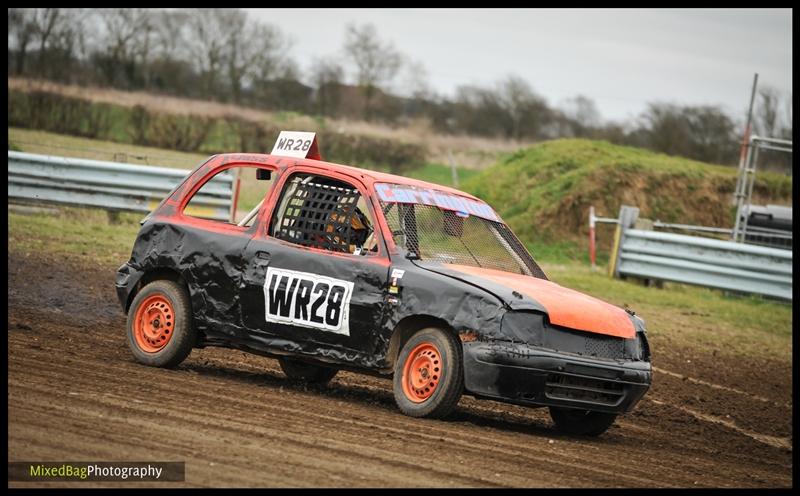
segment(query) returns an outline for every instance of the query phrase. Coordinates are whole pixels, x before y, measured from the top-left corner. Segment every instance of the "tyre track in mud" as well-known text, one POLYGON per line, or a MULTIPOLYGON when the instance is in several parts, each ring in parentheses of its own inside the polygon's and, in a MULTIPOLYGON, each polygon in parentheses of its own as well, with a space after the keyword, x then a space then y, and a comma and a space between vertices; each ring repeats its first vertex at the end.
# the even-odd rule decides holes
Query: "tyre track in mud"
MULTIPOLYGON (((474 455, 479 456, 483 453, 502 454, 508 454, 522 462, 526 462, 533 466, 541 467, 553 463, 558 466, 564 466, 579 471, 584 471, 583 476, 592 475, 591 480, 605 479, 606 484, 619 484, 624 481, 631 485, 639 485, 653 480, 640 477, 631 477, 631 469, 644 475, 651 475, 650 467, 643 466, 638 470, 630 468, 623 474, 619 474, 618 461, 615 460, 607 470, 601 472, 598 467, 586 467, 585 463, 581 464, 570 463, 564 460, 564 456, 549 449, 546 457, 532 457, 520 450, 519 439, 509 443, 516 452, 508 453, 508 450, 500 450, 496 448, 481 446, 476 448, 470 443, 454 443, 453 433, 440 429, 433 429, 437 436, 443 436, 449 437, 450 444, 457 444, 460 450, 479 449, 474 455)), ((217 393, 209 393, 201 391, 196 393, 194 397, 180 398, 188 409, 196 406, 192 403, 209 404, 215 400, 226 405, 226 412, 236 418, 247 416, 254 417, 253 412, 263 413, 264 409, 275 409, 280 413, 285 413, 281 425, 288 428, 294 424, 288 419, 292 419, 303 413, 303 410, 282 405, 268 405, 261 401, 243 401, 244 410, 236 409, 237 403, 235 398, 217 393)), ((129 406, 130 400, 126 401, 115 394, 112 403, 116 403, 118 408, 123 410, 130 409, 133 416, 137 413, 146 414, 148 405, 139 405, 135 403, 129 406)), ((402 433, 405 426, 400 426, 396 428, 390 428, 378 424, 355 421, 347 421, 346 423, 372 430, 388 430, 402 433)), ((99 373, 89 378, 88 384, 99 383, 106 383, 114 378, 113 374, 99 373)), ((322 418, 326 426, 337 420, 336 417, 307 413, 305 418, 312 417, 322 418)), ((134 367, 146 371, 147 375, 162 374, 167 371, 149 369, 134 365, 134 367)), ((413 424, 408 427, 408 432, 415 433, 416 437, 431 438, 437 439, 436 436, 418 434, 414 432, 414 427, 419 424, 413 424)), ((405 417, 401 417, 401 423, 416 422, 427 422, 436 425, 441 423, 434 421, 420 421, 409 419, 404 422, 405 417)), ((149 391, 157 397, 170 391, 149 391)), ((666 486, 671 485, 668 479, 659 481, 659 485, 666 486)), ((335 425, 337 432, 342 432, 343 425, 335 425)), ((214 413, 207 413, 206 417, 214 420, 214 413)), ((705 467, 696 467, 700 473, 705 472, 705 467)), ((31 364, 25 363, 20 365, 29 366, 39 362, 35 360, 31 364)), ((157 408, 149 413, 153 414, 160 414, 157 408)), ((363 430, 356 430, 356 437, 362 434, 363 430)), ((724 483, 724 479, 717 481, 718 485, 724 483)), ((585 456, 581 455, 578 460, 585 460, 585 456)), ((576 459, 574 457, 567 456, 567 459, 576 459)), ((181 374, 182 372, 173 372, 173 374, 181 374)), ((418 453, 410 453, 415 457, 418 453)), ((90 395, 87 399, 94 400, 90 395)), ((63 368, 62 372, 70 370, 63 368)), ((73 382, 73 386, 80 385, 73 382)), ((253 418, 255 422, 260 418, 253 418)), ((303 398, 297 401, 304 402, 303 398)), ((520 484, 524 481, 516 481, 520 484)))
MULTIPOLYGON (((113 298, 113 269, 63 267, 50 262, 48 282, 36 284, 31 279, 48 261, 29 268, 29 261, 9 255, 9 459, 112 459, 187 460, 187 486, 349 486, 698 487, 771 487, 791 485, 792 451, 766 445, 729 426, 701 420, 715 413, 707 407, 735 400, 765 411, 763 397, 777 405, 760 414, 759 422, 792 414, 790 391, 783 397, 750 390, 747 384, 730 383, 715 375, 692 377, 722 387, 715 388, 662 373, 650 394, 660 402, 700 395, 714 400, 682 406, 700 414, 700 418, 670 405, 644 401, 599 439, 570 438, 554 431, 547 412, 464 397, 452 419, 445 421, 407 418, 395 410, 389 380, 342 371, 328 387, 305 387, 283 377, 275 360, 219 349, 196 350, 177 370, 152 369, 133 363, 125 341, 124 319, 113 298), (67 302, 83 310, 75 316, 50 301, 67 302), (92 291, 80 291, 89 281, 92 291)), ((791 437, 783 423, 775 427, 746 425, 747 430, 763 436, 791 437)), ((671 363, 664 370, 682 370, 671 363)), ((729 421, 741 425, 738 416, 729 421)))
POLYGON ((761 434, 744 429, 732 422, 715 416, 706 414, 678 405, 672 404, 651 397, 647 400, 659 405, 667 405, 687 413, 703 421, 719 424, 739 432, 755 440, 773 447, 781 449, 792 450, 791 439, 761 434))
MULTIPOLYGON (((129 405, 128 401, 115 395, 96 398, 90 397, 84 401, 84 406, 91 414, 101 410, 115 409, 126 415, 118 419, 130 418, 135 425, 141 424, 138 419, 153 415, 159 419, 159 425, 154 428, 161 435, 184 424, 190 424, 193 429, 206 430, 212 427, 224 435, 243 436, 245 444, 254 438, 264 438, 280 444, 273 446, 281 457, 303 454, 308 461, 328 457, 337 460, 339 456, 355 458, 359 465, 373 461, 409 468, 415 471, 427 470, 428 476, 439 473, 435 467, 427 467, 402 461, 401 454, 385 450, 379 451, 364 443, 361 432, 345 433, 338 429, 338 439, 329 439, 323 449, 314 442, 318 425, 311 425, 306 421, 292 421, 290 416, 266 415, 263 410, 254 410, 252 405, 243 406, 224 400, 225 410, 224 414, 211 411, 195 414, 170 408, 157 407, 151 408, 147 405, 129 405), (282 420, 279 424, 270 420, 282 420), (307 432, 299 434, 303 429, 307 432)), ((472 484, 478 483, 487 484, 485 480, 463 475, 458 482, 472 484)), ((270 461, 281 462, 280 458, 270 461)), ((140 427, 146 427, 145 421, 140 427)), ((296 410, 288 413, 295 414, 296 410)))
POLYGON ((680 374, 654 366, 653 371, 657 374, 663 374, 699 385, 747 396, 750 398, 767 403, 771 405, 779 407, 790 406, 788 403, 778 403, 773 401, 768 398, 762 396, 738 389, 705 381, 694 378, 686 375, 680 374))
MULTIPOLYGON (((388 462, 395 453, 387 452, 378 452, 370 447, 347 441, 328 442, 324 447, 318 445, 308 436, 293 435, 276 429, 253 428, 247 423, 229 421, 215 429, 215 435, 222 435, 230 443, 235 443, 239 446, 237 463, 243 463, 256 473, 259 466, 281 467, 281 471, 295 474, 314 471, 316 479, 327 481, 333 479, 333 474, 351 473, 349 477, 357 480, 374 473, 381 473, 380 467, 388 462), (270 443, 270 449, 244 446, 254 435, 270 443), (259 460, 255 464, 245 460, 259 460)), ((393 461, 394 470, 385 482, 399 484, 409 480, 415 481, 415 485, 440 483, 441 475, 448 475, 433 468, 409 463, 393 461), (415 475, 424 472, 423 476, 415 475)), ((152 435, 165 436, 182 425, 187 428, 186 423, 193 429, 208 430, 215 417, 209 416, 204 421, 185 417, 169 411, 158 411, 162 426, 152 431, 152 435)), ((463 476, 451 479, 459 485, 496 485, 478 478, 463 476)), ((224 467, 231 462, 229 458, 205 454, 203 459, 224 467)), ((133 426, 146 427, 146 422, 134 422, 133 426)), ((115 442, 126 443, 125 439, 114 439, 115 442)), ((156 449, 171 449, 167 444, 156 449)), ((214 440, 200 439, 206 443, 214 440)), ((268 483, 275 482, 267 478, 268 483)))
MULTIPOLYGON (((371 448, 358 443, 365 429, 380 431, 398 436, 415 438, 411 447, 417 451, 410 453, 411 457, 425 459, 425 451, 431 448, 441 450, 441 443, 446 441, 446 449, 458 448, 461 452, 476 457, 487 454, 505 456, 507 460, 515 462, 524 461, 540 467, 560 456, 556 453, 550 452, 547 457, 536 457, 519 451, 518 443, 513 443, 513 449, 482 446, 476 447, 474 443, 464 439, 456 439, 448 431, 425 426, 426 433, 414 432, 420 426, 393 427, 367 422, 314 413, 281 405, 267 405, 254 401, 243 402, 229 396, 217 397, 216 400, 226 405, 226 414, 254 417, 253 411, 259 412, 254 421, 269 420, 264 418, 265 410, 270 410, 270 418, 282 421, 280 425, 286 429, 295 428, 294 432, 304 427, 308 427, 305 423, 310 416, 320 421, 320 425, 329 425, 337 430, 340 436, 347 435, 346 442, 355 448, 355 453, 367 453, 369 458, 406 465, 398 461, 403 454, 388 452, 389 458, 385 460, 384 453, 372 452, 371 448), (287 420, 304 414, 306 415, 302 421, 287 420), (246 408, 235 408, 241 405, 246 408), (354 432, 346 432, 347 428, 354 432)), ((604 471, 599 467, 586 467, 579 464, 559 461, 557 465, 590 472, 595 478, 606 476, 609 483, 622 480, 634 485, 649 483, 644 471, 640 477, 634 477, 629 473, 619 474, 615 467, 607 467, 604 471)), ((228 415, 224 417, 209 413, 199 417, 183 413, 177 417, 169 411, 161 411, 158 407, 149 412, 156 415, 163 421, 166 417, 173 421, 184 420, 192 421, 200 425, 213 424, 215 419, 224 420, 228 415)), ((129 406, 129 401, 111 397, 96 398, 89 396, 88 401, 106 400, 106 404, 116 403, 119 409, 129 409, 132 415, 147 413, 147 405, 129 406)), ((439 472, 435 466, 425 466, 411 465, 414 469, 432 472, 439 472)), ((466 483, 494 484, 484 479, 463 478, 466 483)), ((272 439, 276 433, 258 428, 251 428, 260 436, 269 433, 272 439)), ((349 451, 328 445, 329 450, 346 456, 349 451)), ((509 480, 503 481, 512 485, 525 485, 526 480, 509 480)), ((496 464, 494 469, 503 471, 505 467, 496 464)), ((294 438, 291 442, 303 444, 303 440, 294 438)), ((48 375, 47 379, 56 379, 58 375, 48 375)), ((153 393, 166 393, 159 390, 153 393)), ((500 458, 493 458, 499 462, 500 458)), ((234 425, 233 430, 238 431, 234 425)))

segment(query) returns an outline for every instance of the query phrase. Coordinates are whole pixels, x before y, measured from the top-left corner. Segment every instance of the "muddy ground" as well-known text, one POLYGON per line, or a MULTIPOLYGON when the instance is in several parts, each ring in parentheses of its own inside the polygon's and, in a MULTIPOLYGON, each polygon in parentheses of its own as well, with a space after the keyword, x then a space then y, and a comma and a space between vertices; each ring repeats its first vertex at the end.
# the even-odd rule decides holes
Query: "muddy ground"
MULTIPOLYGON (((761 359, 739 360, 700 353, 653 338, 655 377, 652 389, 634 411, 621 417, 603 437, 586 439, 556 433, 545 409, 531 409, 464 397, 453 417, 444 421, 408 418, 395 409, 390 380, 342 372, 326 387, 310 387, 287 380, 274 360, 225 349, 196 350, 177 370, 151 369, 135 363, 127 348, 124 318, 113 289, 115 267, 100 267, 16 253, 9 246, 8 272, 8 453, 9 461, 53 460, 120 461, 186 461, 186 483, 160 483, 172 486, 446 486, 583 487, 787 487, 792 485, 792 430, 791 363, 761 359)), ((69 483, 83 488, 90 483, 69 483)))

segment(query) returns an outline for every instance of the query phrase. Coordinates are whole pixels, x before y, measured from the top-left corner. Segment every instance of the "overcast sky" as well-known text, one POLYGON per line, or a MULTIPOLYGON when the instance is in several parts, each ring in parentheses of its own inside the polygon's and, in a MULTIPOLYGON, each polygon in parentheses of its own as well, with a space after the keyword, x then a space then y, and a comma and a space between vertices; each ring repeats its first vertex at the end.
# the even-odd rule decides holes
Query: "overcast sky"
MULTIPOLYGON (((580 93, 593 99, 605 119, 624 120, 635 116, 654 100, 690 104, 718 104, 737 119, 746 112, 754 72, 759 72, 759 87, 766 84, 790 93, 792 83, 792 14, 790 9, 662 10, 522 9, 244 9, 266 22, 276 24, 294 40, 291 52, 301 69, 308 69, 315 57, 341 56, 346 23, 374 23, 383 41, 390 41, 402 53, 426 67, 430 87, 441 95, 452 97, 457 86, 465 84, 490 85, 512 72, 522 77, 553 106, 580 93)), ((401 93, 407 76, 402 73, 393 85, 401 93)))

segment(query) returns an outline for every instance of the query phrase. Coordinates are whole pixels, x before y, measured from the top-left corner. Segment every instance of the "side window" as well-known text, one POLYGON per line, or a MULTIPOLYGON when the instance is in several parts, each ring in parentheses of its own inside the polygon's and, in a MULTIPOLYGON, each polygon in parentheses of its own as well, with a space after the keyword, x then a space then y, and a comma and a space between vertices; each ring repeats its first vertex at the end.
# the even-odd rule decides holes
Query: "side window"
POLYGON ((210 178, 191 198, 184 209, 184 214, 195 217, 248 226, 252 224, 259 206, 270 190, 274 179, 274 172, 269 170, 256 167, 234 167, 220 172, 210 178), (238 199, 234 200, 238 188, 238 199), (233 211, 235 202, 235 213, 233 211))
POLYGON ((270 235, 279 239, 305 246, 337 252, 365 255, 377 252, 378 245, 374 230, 374 223, 365 199, 361 195, 357 188, 345 182, 317 175, 307 174, 294 174, 287 181, 270 226, 270 235))

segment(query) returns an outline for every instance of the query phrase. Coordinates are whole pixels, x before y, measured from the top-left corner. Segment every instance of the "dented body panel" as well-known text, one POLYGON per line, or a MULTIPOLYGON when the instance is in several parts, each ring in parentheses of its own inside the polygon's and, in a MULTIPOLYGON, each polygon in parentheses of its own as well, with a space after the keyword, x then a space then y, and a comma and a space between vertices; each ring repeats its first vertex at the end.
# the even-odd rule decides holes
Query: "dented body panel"
POLYGON ((151 279, 164 277, 183 282, 190 296, 198 347, 218 345, 271 356, 289 355, 351 369, 382 374, 392 374, 396 353, 414 326, 438 326, 449 330, 462 338, 465 390, 477 396, 530 405, 571 406, 611 412, 627 411, 634 406, 651 384, 649 354, 643 322, 619 308, 549 282, 542 272, 540 277, 420 259, 395 242, 380 203, 402 193, 402 189, 386 190, 386 183, 461 197, 461 201, 430 196, 430 204, 449 202, 455 212, 464 204, 474 213, 493 220, 494 211, 474 197, 460 191, 400 177, 313 160, 251 154, 215 155, 195 169, 143 222, 129 261, 117 271, 116 288, 123 310, 127 312, 134 295, 151 279), (375 223, 376 247, 368 254, 338 253, 300 245, 268 235, 277 204, 288 179, 298 173, 317 174, 347 183, 361 194, 375 223), (217 172, 235 166, 268 169, 276 178, 250 228, 187 216, 182 212, 192 195, 217 172))
POLYGON ((509 306, 516 309, 535 309, 547 313, 552 323, 582 331, 598 333, 629 339, 634 337, 635 330, 627 314, 624 310, 587 295, 561 286, 550 281, 527 276, 489 269, 447 264, 445 271, 455 277, 471 281, 476 285, 485 287, 491 282, 500 292, 509 306))

